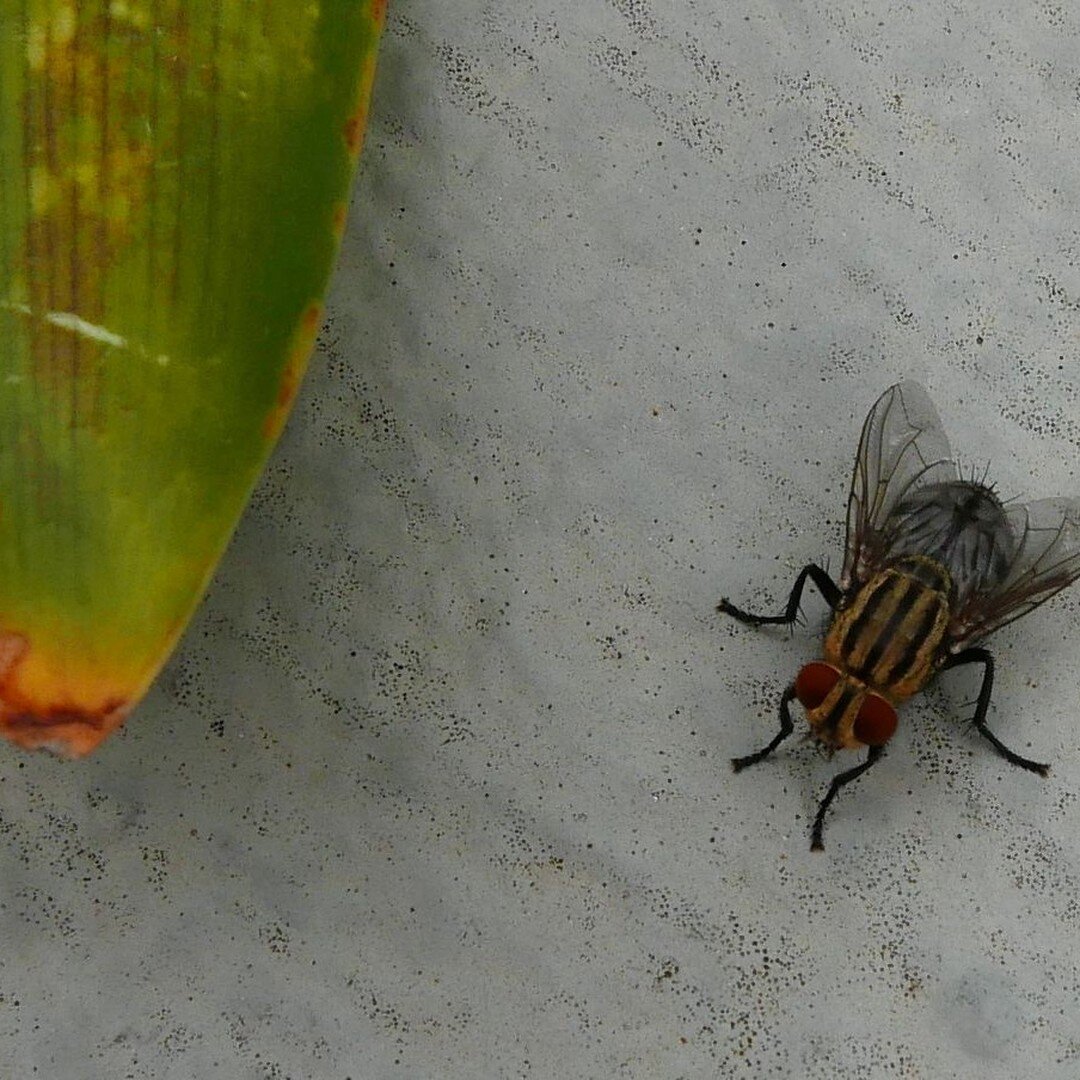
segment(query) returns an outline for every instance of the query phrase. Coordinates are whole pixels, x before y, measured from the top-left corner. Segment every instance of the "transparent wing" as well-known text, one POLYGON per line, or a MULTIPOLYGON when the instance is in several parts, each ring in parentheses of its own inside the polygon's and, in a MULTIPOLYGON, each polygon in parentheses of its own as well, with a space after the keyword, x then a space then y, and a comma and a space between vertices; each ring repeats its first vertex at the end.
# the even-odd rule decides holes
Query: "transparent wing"
POLYGON ((884 533, 886 523, 892 511, 902 499, 923 484, 950 482, 958 479, 958 471, 951 458, 951 450, 936 410, 926 391, 913 381, 890 386, 871 408, 862 429, 849 500, 847 518, 847 540, 841 587, 846 590, 865 581, 882 561, 888 546, 884 533))
POLYGON ((1012 507, 1008 511, 1009 522, 1017 539, 1015 554, 1007 571, 999 584, 985 592, 976 592, 956 611, 950 625, 950 636, 954 650, 962 648, 1006 624, 1026 614, 1080 577, 1080 499, 1042 499, 1025 506, 1012 507))

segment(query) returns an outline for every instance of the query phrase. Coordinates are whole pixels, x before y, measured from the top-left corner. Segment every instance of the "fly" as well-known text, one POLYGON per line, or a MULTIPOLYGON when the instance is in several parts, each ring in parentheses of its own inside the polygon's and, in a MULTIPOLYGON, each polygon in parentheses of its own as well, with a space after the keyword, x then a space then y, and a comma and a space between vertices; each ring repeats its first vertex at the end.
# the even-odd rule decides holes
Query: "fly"
POLYGON ((736 772, 765 759, 794 731, 789 704, 796 698, 805 708, 811 735, 830 750, 867 748, 864 761, 834 777, 817 810, 811 833, 811 850, 821 850, 825 815, 839 791, 876 764, 897 727, 896 706, 922 689, 935 674, 956 666, 979 663, 984 671, 972 723, 1008 762, 1046 777, 1049 766, 1023 757, 1004 745, 985 724, 995 675, 992 653, 975 642, 1038 606, 1080 576, 1080 499, 1047 499, 1006 507, 984 481, 961 479, 935 407, 923 387, 909 381, 890 387, 871 408, 862 430, 848 504, 846 551, 839 585, 819 565, 807 565, 798 575, 782 615, 766 616, 745 612, 723 598, 717 609, 749 625, 795 623, 805 582, 812 580, 834 612, 819 659, 806 664, 780 698, 780 731, 762 750, 731 761, 736 772))

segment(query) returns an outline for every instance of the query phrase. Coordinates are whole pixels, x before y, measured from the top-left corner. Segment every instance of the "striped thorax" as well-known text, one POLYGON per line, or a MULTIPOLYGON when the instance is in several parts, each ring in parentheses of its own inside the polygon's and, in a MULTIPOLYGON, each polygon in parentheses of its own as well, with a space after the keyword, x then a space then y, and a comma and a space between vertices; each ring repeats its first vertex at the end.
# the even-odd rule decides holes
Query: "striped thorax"
POLYGON ((925 556, 905 555, 877 573, 836 613, 824 642, 824 663, 840 674, 819 704, 808 710, 808 720, 817 738, 832 748, 852 748, 882 742, 890 710, 885 705, 903 701, 920 690, 932 677, 941 658, 948 627, 951 579, 943 565, 925 556))

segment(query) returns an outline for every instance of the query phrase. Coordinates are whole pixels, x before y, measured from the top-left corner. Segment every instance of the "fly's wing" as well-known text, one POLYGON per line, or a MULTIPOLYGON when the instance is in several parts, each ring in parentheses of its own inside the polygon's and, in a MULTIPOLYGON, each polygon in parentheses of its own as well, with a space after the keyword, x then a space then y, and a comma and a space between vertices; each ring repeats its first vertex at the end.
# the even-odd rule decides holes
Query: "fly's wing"
POLYGON ((879 565, 887 549, 884 526, 896 505, 918 485, 958 480, 958 473, 938 414, 926 391, 917 383, 905 382, 889 387, 871 409, 862 429, 848 505, 846 551, 840 586, 844 591, 863 583, 879 565))
POLYGON ((1008 510, 1009 523, 1017 539, 1015 553, 1010 566, 998 584, 989 590, 972 594, 955 613, 950 623, 950 638, 953 649, 958 650, 985 636, 994 630, 1026 614, 1080 577, 1080 499, 1044 499, 1008 510))

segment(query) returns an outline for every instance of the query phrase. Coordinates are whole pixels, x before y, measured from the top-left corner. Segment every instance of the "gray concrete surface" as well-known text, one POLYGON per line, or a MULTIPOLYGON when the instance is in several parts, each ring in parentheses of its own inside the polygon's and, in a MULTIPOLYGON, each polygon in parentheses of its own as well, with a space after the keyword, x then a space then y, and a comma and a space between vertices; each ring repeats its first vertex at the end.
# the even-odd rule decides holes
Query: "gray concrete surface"
POLYGON ((777 605, 803 562, 840 558, 844 501, 859 424, 877 393, 901 376, 929 385, 965 463, 992 468, 1006 495, 1076 493, 1080 335, 1080 8, 1065 4, 590 0, 395 1, 390 12, 368 145, 323 341, 288 430, 199 615, 158 686, 123 734, 85 764, 3 753, 0 829, 0 1046, 5 1076, 61 1078, 345 1078, 1064 1077, 1080 1076, 1079 591, 1001 633, 993 726, 1020 749, 1055 762, 1048 781, 1009 768, 965 727, 975 676, 955 673, 909 707, 884 763, 836 804, 823 856, 807 852, 808 819, 835 765, 798 740, 759 771, 734 777, 726 761, 771 733, 779 690, 816 646, 816 623, 790 634, 745 631, 714 615, 717 597, 777 605))

